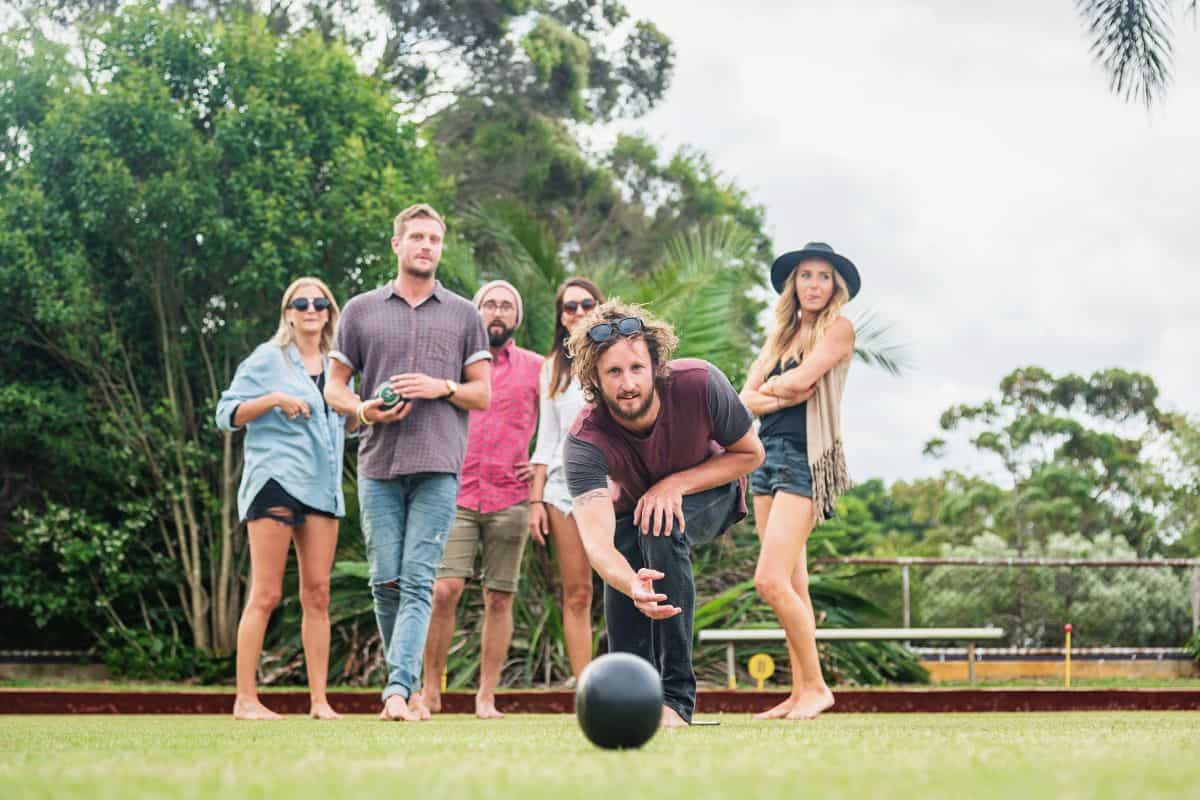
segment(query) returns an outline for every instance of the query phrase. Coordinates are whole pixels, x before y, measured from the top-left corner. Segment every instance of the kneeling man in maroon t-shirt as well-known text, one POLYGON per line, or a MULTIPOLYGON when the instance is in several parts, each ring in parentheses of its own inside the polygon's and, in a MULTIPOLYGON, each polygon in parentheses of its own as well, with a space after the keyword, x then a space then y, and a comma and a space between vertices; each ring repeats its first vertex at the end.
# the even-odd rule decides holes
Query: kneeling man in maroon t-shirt
POLYGON ((752 417, 721 370, 702 359, 669 360, 678 340, 669 326, 650 318, 639 309, 613 301, 599 306, 574 330, 569 343, 573 372, 591 403, 574 422, 564 448, 564 466, 577 522, 591 565, 605 582, 605 613, 610 651, 635 653, 651 662, 663 677, 664 703, 662 725, 672 727, 689 725, 695 705, 696 685, 691 652, 695 595, 689 547, 708 542, 745 516, 744 479, 763 462, 764 451, 752 427, 752 417))

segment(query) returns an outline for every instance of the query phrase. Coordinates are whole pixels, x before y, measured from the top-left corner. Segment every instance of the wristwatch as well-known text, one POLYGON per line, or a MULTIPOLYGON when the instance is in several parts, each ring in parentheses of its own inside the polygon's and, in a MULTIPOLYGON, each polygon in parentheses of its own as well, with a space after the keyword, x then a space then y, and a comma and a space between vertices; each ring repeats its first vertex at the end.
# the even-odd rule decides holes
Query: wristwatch
POLYGON ((452 380, 446 379, 445 383, 447 388, 448 394, 446 395, 446 399, 453 397, 459 389, 459 384, 452 380))

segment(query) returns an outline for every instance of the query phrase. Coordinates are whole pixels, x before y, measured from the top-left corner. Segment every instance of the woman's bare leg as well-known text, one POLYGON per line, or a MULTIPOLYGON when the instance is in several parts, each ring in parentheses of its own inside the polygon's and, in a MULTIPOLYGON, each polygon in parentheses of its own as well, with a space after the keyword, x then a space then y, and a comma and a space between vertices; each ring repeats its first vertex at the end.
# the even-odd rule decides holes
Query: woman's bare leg
MULTIPOLYGON (((755 515, 756 531, 761 544, 764 538, 772 504, 772 495, 754 495, 753 500, 755 515)), ((792 699, 790 695, 780 703, 769 709, 754 715, 753 720, 777 719, 785 717, 792 710, 792 699)), ((787 644, 789 660, 793 674, 793 686, 797 684, 798 679, 797 670, 798 659, 792 648, 790 640, 787 644)))
POLYGON ((780 491, 773 500, 762 535, 762 547, 755 575, 756 588, 765 601, 772 607, 786 632, 793 673, 793 688, 788 701, 790 708, 782 715, 789 719, 812 719, 834 704, 834 698, 822 677, 815 637, 816 627, 812 604, 807 591, 806 546, 813 519, 812 501, 808 498, 780 491), (797 584, 803 587, 803 594, 798 589, 797 584))
POLYGON ((574 518, 547 504, 551 535, 553 539, 555 555, 562 583, 564 640, 573 675, 577 678, 592 658, 592 643, 591 611, 593 594, 592 571, 574 518))
MULTIPOLYGON (((282 716, 266 708, 258 698, 256 676, 266 628, 271 614, 278 604, 282 593, 282 581, 293 531, 290 526, 269 518, 262 518, 248 522, 248 537, 250 545, 251 579, 250 589, 237 631, 236 678, 237 688, 233 714, 237 720, 280 720, 282 716)), ((286 509, 271 509, 283 516, 291 513, 286 509)))
POLYGON ((310 694, 310 717, 323 720, 336 720, 342 718, 329 705, 326 694, 330 638, 329 602, 330 598, 330 576, 337 546, 338 520, 310 513, 304 524, 296 529, 295 538, 300 577, 300 594, 302 609, 302 637, 310 694))

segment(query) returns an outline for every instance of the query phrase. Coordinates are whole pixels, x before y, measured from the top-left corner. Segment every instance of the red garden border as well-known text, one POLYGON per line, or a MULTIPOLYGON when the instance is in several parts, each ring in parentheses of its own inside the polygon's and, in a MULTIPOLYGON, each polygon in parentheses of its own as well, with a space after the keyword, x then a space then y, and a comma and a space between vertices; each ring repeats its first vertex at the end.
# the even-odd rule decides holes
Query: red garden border
MULTIPOLYGON (((858 713, 1073 711, 1200 711, 1200 689, 1061 690, 1057 689, 904 689, 900 690, 847 690, 835 692, 837 702, 832 711, 858 713)), ((232 709, 233 693, 215 692, 165 692, 38 690, 0 690, 0 714, 227 714, 232 709)), ((700 691, 697 713, 748 713, 762 710, 781 700, 784 693, 747 691, 700 691)), ((514 691, 497 694, 497 706, 501 711, 513 713, 570 713, 573 709, 572 691, 514 691)), ((329 695, 332 706, 346 713, 377 713, 381 705, 377 694, 362 692, 333 692, 329 695)), ((304 714, 308 707, 306 692, 271 692, 263 696, 268 705, 281 713, 304 714)), ((454 692, 443 695, 444 713, 472 713, 474 694, 454 692)))

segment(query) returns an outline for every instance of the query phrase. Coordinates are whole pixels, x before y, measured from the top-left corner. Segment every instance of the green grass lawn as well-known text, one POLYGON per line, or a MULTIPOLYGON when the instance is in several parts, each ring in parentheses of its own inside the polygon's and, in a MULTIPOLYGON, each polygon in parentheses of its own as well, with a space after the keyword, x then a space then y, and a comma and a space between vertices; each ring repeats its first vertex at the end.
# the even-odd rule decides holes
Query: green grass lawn
POLYGON ((731 797, 771 800, 796 797, 907 800, 938 798, 1099 798, 1196 797, 1200 792, 1200 761, 1195 755, 1200 713, 1102 713, 934 715, 828 715, 813 723, 751 723, 747 717, 725 715, 720 727, 662 732, 640 752, 602 752, 587 744, 571 716, 511 716, 500 722, 482 723, 466 717, 443 717, 424 724, 387 724, 362 716, 331 724, 296 718, 273 724, 236 723, 225 717, 0 717, 0 798, 262 797, 292 800, 391 797, 449 800, 464 798, 518 798, 522 800, 635 797, 659 800, 731 797))

